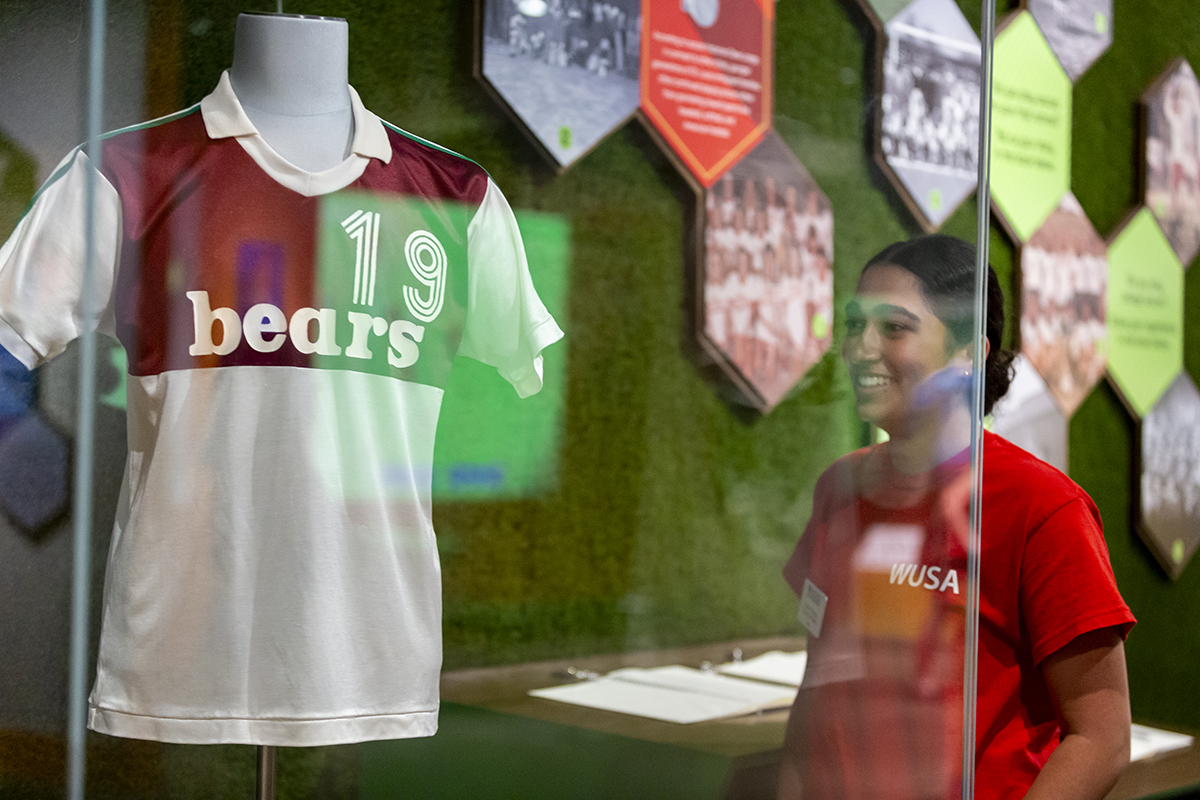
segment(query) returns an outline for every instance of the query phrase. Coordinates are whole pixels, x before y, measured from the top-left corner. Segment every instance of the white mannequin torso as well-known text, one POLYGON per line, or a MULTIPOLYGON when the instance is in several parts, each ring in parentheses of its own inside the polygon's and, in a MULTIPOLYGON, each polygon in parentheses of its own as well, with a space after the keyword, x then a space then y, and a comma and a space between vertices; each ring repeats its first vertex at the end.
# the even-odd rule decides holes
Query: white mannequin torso
POLYGON ((344 19, 278 14, 240 14, 237 21, 234 58, 229 73, 231 85, 245 112, 269 146, 284 159, 309 172, 321 172, 339 164, 349 156, 354 133, 354 124, 347 78, 348 48, 348 26, 344 19))

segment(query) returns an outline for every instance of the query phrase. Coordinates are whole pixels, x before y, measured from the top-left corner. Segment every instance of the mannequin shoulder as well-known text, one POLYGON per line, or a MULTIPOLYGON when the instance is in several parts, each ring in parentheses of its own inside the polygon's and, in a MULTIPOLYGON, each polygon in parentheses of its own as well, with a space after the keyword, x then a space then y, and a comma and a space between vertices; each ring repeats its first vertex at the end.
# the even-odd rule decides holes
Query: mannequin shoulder
POLYGON ((392 160, 388 165, 389 169, 409 175, 422 187, 427 187, 441 196, 451 198, 474 205, 481 203, 488 190, 489 174, 476 162, 443 146, 404 130, 390 123, 382 122, 392 150, 392 160))

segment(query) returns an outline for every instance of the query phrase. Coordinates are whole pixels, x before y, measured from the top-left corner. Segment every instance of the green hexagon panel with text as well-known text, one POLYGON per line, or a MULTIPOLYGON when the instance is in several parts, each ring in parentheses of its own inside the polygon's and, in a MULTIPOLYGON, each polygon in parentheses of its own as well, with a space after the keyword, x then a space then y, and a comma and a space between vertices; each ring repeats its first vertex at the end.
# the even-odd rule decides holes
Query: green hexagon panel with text
POLYGON ((1183 367, 1183 269, 1170 244, 1148 210, 1143 207, 1116 234, 1109 248, 1109 275, 1107 320, 1109 336, 1109 375, 1130 408, 1140 418, 1144 418, 1183 367))
POLYGON ((1019 242, 1027 241, 1059 203, 1070 184, 1072 84, 1029 12, 1022 11, 1010 19, 995 39, 994 54, 991 183, 992 198, 997 215, 1019 242))

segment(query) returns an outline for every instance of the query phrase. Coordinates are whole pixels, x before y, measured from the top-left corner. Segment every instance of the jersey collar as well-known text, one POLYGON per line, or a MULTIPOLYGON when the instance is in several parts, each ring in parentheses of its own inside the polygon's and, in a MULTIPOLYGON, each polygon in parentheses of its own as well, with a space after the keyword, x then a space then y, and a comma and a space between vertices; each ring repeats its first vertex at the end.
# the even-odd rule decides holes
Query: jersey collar
POLYGON ((362 174, 368 159, 374 158, 386 163, 390 162, 392 150, 385 128, 378 117, 365 108, 353 87, 349 87, 354 126, 350 158, 342 164, 320 173, 309 173, 289 163, 272 150, 249 119, 232 88, 228 72, 224 70, 215 89, 201 101, 200 107, 207 134, 211 139, 234 138, 269 175, 284 185, 307 196, 322 194, 342 188, 362 174))

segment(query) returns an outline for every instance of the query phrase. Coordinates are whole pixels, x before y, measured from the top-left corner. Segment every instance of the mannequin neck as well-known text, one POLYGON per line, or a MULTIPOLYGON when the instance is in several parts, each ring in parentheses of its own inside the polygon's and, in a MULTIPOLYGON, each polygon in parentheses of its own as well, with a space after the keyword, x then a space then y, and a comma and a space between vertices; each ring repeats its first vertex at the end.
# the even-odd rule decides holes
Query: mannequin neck
POLYGON ((343 19, 272 14, 240 14, 237 21, 233 64, 229 72, 233 88, 243 106, 279 115, 304 116, 350 109, 347 73, 348 53, 348 26, 343 19))
POLYGON ((230 83, 247 116, 270 146, 281 156, 300 168, 314 172, 334 167, 348 156, 353 134, 353 115, 347 78, 348 48, 348 26, 343 19, 273 14, 240 14, 237 21, 233 64, 229 71, 230 83))

